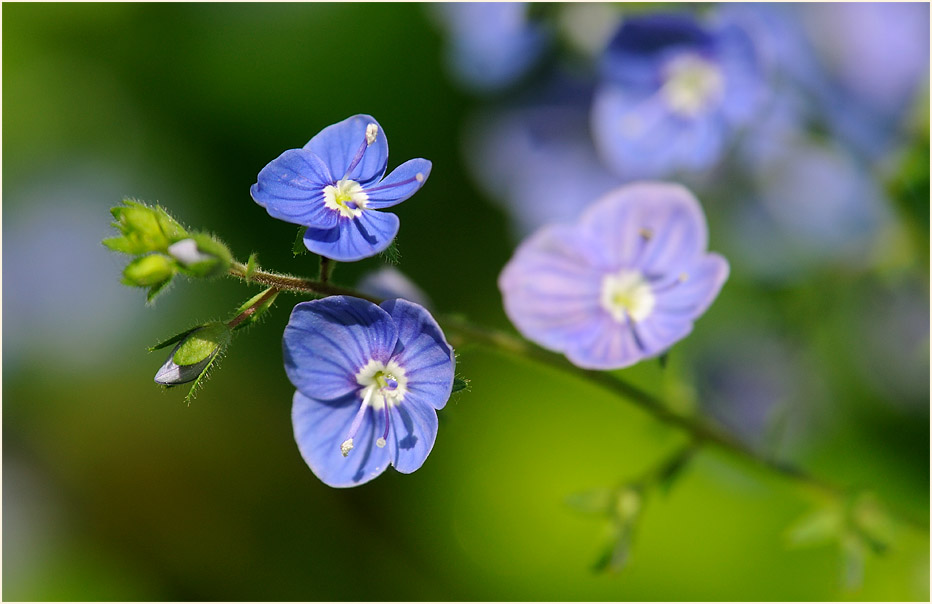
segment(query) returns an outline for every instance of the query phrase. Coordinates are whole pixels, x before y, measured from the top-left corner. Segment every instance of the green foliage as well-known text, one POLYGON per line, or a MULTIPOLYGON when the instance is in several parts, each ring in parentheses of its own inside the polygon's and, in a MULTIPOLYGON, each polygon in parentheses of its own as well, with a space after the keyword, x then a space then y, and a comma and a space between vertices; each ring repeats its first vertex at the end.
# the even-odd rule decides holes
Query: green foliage
POLYGON ((172 358, 173 362, 180 366, 195 365, 215 355, 231 341, 230 329, 223 322, 214 322, 205 325, 189 333, 181 344, 174 352, 172 358))
POLYGON ((151 302, 156 296, 161 291, 169 284, 175 273, 175 263, 169 258, 161 254, 152 254, 136 258, 124 269, 122 283, 129 286, 149 288, 146 301, 151 302))
POLYGON ((274 288, 268 288, 246 301, 235 311, 233 321, 243 313, 254 307, 249 316, 242 320, 232 328, 234 331, 256 323, 271 307, 277 298, 280 292, 274 288))
POLYGON ((121 236, 105 239, 102 243, 112 250, 133 255, 154 252, 166 252, 169 246, 187 236, 186 230, 162 208, 158 206, 149 206, 132 199, 124 199, 123 205, 112 208, 111 213, 116 220, 111 224, 120 231, 121 236))
POLYGON ((293 244, 292 252, 295 257, 309 253, 303 241, 303 238, 308 228, 303 226, 298 228, 295 240, 293 244))
POLYGON ((383 261, 391 265, 399 265, 401 258, 401 254, 396 238, 387 249, 380 253, 379 256, 383 261))
POLYGON ((470 380, 465 378, 455 377, 453 383, 452 387, 451 394, 454 393, 469 389, 470 385, 470 380))

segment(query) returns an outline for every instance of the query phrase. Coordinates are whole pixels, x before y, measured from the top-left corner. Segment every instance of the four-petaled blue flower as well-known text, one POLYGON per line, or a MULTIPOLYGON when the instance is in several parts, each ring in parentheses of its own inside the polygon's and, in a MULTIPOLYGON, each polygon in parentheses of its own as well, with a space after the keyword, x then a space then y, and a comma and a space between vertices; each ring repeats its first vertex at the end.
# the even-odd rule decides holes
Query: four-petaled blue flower
POLYGON ((758 62, 751 41, 743 30, 733 25, 711 30, 702 27, 690 17, 683 15, 651 15, 626 19, 609 44, 601 60, 602 81, 596 92, 591 113, 591 128, 596 146, 605 162, 622 178, 631 179, 664 177, 680 170, 697 171, 709 168, 717 161, 738 127, 748 122, 757 107, 762 88, 758 62))
POLYGON ((327 127, 311 139, 303 148, 288 150, 263 168, 250 192, 254 200, 276 218, 308 227, 303 241, 310 251, 338 261, 354 261, 375 255, 388 247, 399 230, 399 221, 396 215, 375 211, 393 206, 409 198, 424 184, 431 170, 431 162, 424 159, 412 159, 402 164, 383 179, 387 168, 388 146, 384 132, 373 117, 360 114, 327 127))
POLYGON ((577 225, 549 225, 521 244, 498 278, 507 315, 524 336, 549 349, 563 353, 577 366, 593 369, 619 369, 660 354, 691 332, 694 320, 714 301, 730 270, 725 259, 707 251, 707 225, 698 201, 684 188, 675 184, 644 182, 623 186, 605 195, 585 211, 577 225))
POLYGON ((455 365, 453 352, 436 322, 423 307, 402 299, 387 300, 379 306, 364 300, 343 295, 297 304, 284 333, 283 345, 286 372, 297 389, 293 399, 292 418, 298 448, 313 472, 325 483, 334 487, 351 487, 373 480, 391 464, 401 473, 411 473, 421 466, 432 449, 438 430, 437 410, 443 408, 451 394, 455 365))

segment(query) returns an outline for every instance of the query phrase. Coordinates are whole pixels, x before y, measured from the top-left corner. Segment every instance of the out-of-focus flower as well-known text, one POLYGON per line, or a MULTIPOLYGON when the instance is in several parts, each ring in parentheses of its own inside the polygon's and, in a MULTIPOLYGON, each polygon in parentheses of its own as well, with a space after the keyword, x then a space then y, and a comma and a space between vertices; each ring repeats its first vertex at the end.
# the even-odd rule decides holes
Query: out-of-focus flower
POLYGON ((357 286, 358 291, 381 299, 401 298, 425 307, 432 307, 430 299, 424 291, 399 270, 389 265, 378 270, 365 274, 357 286))
POLYGON ((751 167, 754 189, 744 194, 746 201, 729 213, 732 226, 728 237, 738 250, 742 266, 760 277, 781 279, 801 277, 807 270, 834 264, 843 264, 853 268, 869 266, 874 260, 871 253, 882 233, 895 226, 885 197, 872 178, 846 149, 832 144, 822 144, 786 136, 782 153, 770 155, 751 167))
POLYGON ((881 2, 799 5, 805 26, 827 75, 833 85, 821 101, 824 115, 836 134, 868 158, 875 159, 888 150, 901 132, 907 115, 919 92, 928 89, 930 36, 928 3, 881 2))
POLYGON ((284 333, 283 345, 286 372, 297 389, 293 401, 292 417, 295 436, 301 454, 313 472, 325 483, 334 487, 354 487, 374 479, 391 464, 401 473, 410 473, 422 466, 434 444, 439 426, 435 411, 444 407, 452 391, 455 364, 453 352, 436 322, 422 306, 400 299, 385 301, 379 306, 357 298, 338 296, 297 304, 284 333))
POLYGON ((509 85, 526 73, 535 63, 547 46, 549 34, 542 25, 530 22, 527 17, 528 4, 519 2, 464 2, 460 3, 444 3, 431 6, 437 19, 449 35, 446 51, 446 59, 452 74, 464 87, 483 92, 499 90, 509 85))
POLYGON ((707 252, 707 228, 699 202, 684 188, 675 184, 643 182, 617 188, 588 208, 575 226, 557 225, 546 227, 521 244, 498 278, 507 315, 524 336, 547 348, 563 353, 575 364, 589 369, 623 368, 660 354, 691 332, 694 320, 713 302, 728 275, 728 263, 719 255, 707 252))
POLYGON ((383 179, 387 167, 388 147, 384 132, 373 117, 360 114, 326 128, 312 138, 303 148, 286 151, 262 169, 250 191, 254 200, 276 218, 308 227, 304 237, 305 246, 312 252, 340 261, 356 261, 374 255, 386 249, 399 231, 399 221, 396 215, 375 211, 393 206, 407 199, 419 189, 429 176, 432 163, 424 159, 415 159, 404 162, 383 179))
POLYGON ((489 196, 501 203, 513 220, 514 228, 518 235, 524 236, 547 224, 574 221, 586 205, 619 184, 620 180, 603 167, 588 136, 586 111, 582 106, 550 104, 512 109, 486 115, 474 121, 466 131, 468 165, 476 179, 489 196))
POLYGON ((711 167, 717 162, 736 130, 749 121, 758 106, 762 91, 760 69, 754 48, 745 32, 734 24, 708 30, 687 15, 653 15, 625 19, 601 58, 601 82, 594 99, 591 116, 591 131, 601 157, 618 175, 626 179, 660 177, 679 171, 700 171, 711 167))

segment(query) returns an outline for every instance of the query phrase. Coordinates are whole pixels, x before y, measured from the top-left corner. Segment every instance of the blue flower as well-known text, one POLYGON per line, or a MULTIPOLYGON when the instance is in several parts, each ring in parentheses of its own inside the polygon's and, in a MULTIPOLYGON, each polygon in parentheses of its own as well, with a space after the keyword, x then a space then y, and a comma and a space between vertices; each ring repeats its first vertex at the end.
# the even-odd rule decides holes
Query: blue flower
POLYGON ((334 487, 351 487, 370 481, 392 464, 401 473, 412 473, 422 465, 434 445, 438 428, 436 410, 443 408, 451 393, 454 375, 454 355, 437 323, 422 306, 400 299, 385 301, 379 306, 358 298, 336 296, 296 305, 284 333, 283 346, 286 372, 297 389, 293 399, 292 418, 298 449, 313 472, 325 483, 334 487))
POLYGON ((539 25, 528 22, 527 15, 528 4, 520 2, 467 2, 463 3, 441 3, 432 7, 439 22, 450 33, 446 51, 446 60, 454 77, 465 87, 487 92, 502 89, 517 80, 531 68, 546 48, 549 41, 549 32, 539 25))
POLYGON ((737 128, 748 122, 757 107, 762 89, 758 63, 750 40, 743 30, 732 25, 713 30, 702 27, 690 17, 683 15, 654 15, 626 19, 606 49, 601 62, 602 81, 594 99, 591 116, 591 128, 596 145, 603 159, 620 176, 627 179, 661 177, 679 170, 700 171, 711 167, 717 162, 737 128))
POLYGON ((427 308, 432 306, 430 299, 424 291, 401 271, 391 266, 386 266, 376 271, 370 272, 363 276, 357 284, 357 291, 380 299, 401 298, 427 308))
POLYGON ((548 349, 563 353, 577 366, 593 369, 620 369, 660 354, 691 332, 693 323, 714 300, 727 277, 729 266, 722 256, 706 252, 707 230, 704 216, 697 200, 685 188, 674 184, 643 182, 623 186, 609 193, 588 208, 576 225, 549 225, 521 244, 498 278, 507 316, 524 336, 548 349))
POLYGON ((468 165, 474 177, 490 197, 500 202, 513 219, 514 229, 521 237, 548 223, 573 221, 587 204, 622 182, 603 166, 597 154, 588 131, 588 110, 591 99, 591 90, 565 78, 558 78, 553 83, 561 88, 556 96, 551 88, 535 92, 533 102, 525 106, 489 112, 474 120, 467 132, 467 151, 468 165))
POLYGON ((288 150, 263 168, 250 192, 254 200, 276 218, 308 227, 303 241, 310 251, 338 261, 354 261, 375 255, 388 247, 399 230, 399 221, 396 215, 375 211, 393 206, 409 198, 424 184, 431 170, 431 162, 424 159, 412 159, 402 164, 383 179, 387 168, 388 146, 384 132, 373 117, 360 114, 327 127, 311 139, 303 148, 288 150))

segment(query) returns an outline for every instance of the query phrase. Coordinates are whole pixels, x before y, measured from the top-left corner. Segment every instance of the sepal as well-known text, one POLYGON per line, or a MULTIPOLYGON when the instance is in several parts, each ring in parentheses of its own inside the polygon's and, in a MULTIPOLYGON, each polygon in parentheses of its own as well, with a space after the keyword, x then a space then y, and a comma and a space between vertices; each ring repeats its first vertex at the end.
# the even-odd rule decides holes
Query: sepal
POLYGON ((231 330, 235 331, 255 323, 270 309, 280 292, 275 288, 268 288, 246 301, 235 311, 232 323, 242 314, 252 307, 256 306, 249 316, 234 325, 231 330))
POLYGON ((194 382, 185 400, 190 401, 198 384, 206 375, 214 362, 229 343, 232 337, 230 328, 223 322, 212 322, 194 328, 158 344, 149 350, 161 348, 177 342, 170 356, 156 374, 154 381, 167 387, 171 387, 194 382))
POLYGON ((167 251, 177 262, 181 272, 192 277, 201 278, 207 278, 222 275, 228 271, 233 261, 232 254, 227 246, 212 236, 202 233, 193 233, 188 237, 178 241, 169 246, 167 251))

